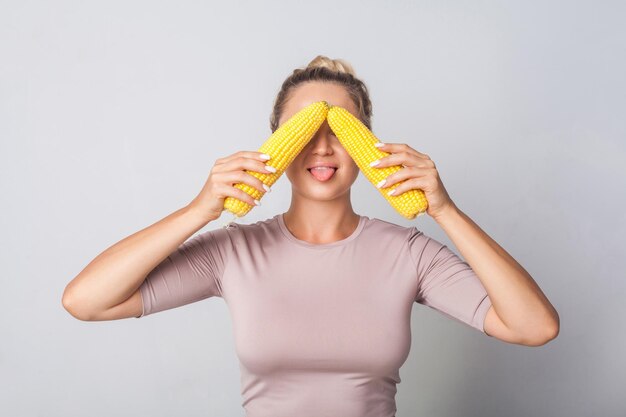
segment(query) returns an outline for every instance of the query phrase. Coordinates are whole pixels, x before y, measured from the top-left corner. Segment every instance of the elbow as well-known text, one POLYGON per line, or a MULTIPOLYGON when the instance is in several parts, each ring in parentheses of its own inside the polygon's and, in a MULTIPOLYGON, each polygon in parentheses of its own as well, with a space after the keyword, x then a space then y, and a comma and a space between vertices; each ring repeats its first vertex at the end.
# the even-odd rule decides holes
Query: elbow
POLYGON ((530 347, 537 347, 542 346, 546 344, 554 339, 558 336, 558 329, 545 333, 547 334, 539 338, 529 339, 524 343, 523 344, 530 347))
POLYGON ((559 320, 557 315, 555 321, 545 326, 545 330, 539 335, 536 335, 535 337, 527 339, 523 344, 527 346, 537 347, 542 346, 555 339, 558 335, 560 331, 560 325, 559 320))
POLYGON ((555 316, 553 322, 548 326, 547 327, 547 336, 546 340, 544 344, 554 339, 559 335, 560 329, 560 319, 558 315, 559 314, 555 312, 555 316))
POLYGON ((546 338, 544 344, 550 341, 555 339, 559 335, 560 329, 560 318, 556 310, 553 310, 553 317, 549 324, 546 327, 546 338))
POLYGON ((528 337, 523 344, 535 347, 542 346, 555 339, 559 335, 560 329, 560 318, 558 312, 551 306, 550 310, 544 317, 542 324, 537 326, 531 336, 528 337))
POLYGON ((72 296, 66 287, 62 297, 62 305, 65 310, 72 316, 77 319, 83 321, 91 321, 90 317, 85 313, 84 309, 79 308, 80 304, 76 302, 76 298, 72 296))

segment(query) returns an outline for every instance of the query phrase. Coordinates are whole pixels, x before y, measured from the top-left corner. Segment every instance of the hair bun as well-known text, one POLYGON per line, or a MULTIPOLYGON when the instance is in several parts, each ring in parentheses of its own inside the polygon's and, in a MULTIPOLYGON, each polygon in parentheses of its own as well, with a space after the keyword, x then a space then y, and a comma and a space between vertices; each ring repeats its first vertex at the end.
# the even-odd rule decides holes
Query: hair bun
POLYGON ((297 68, 284 80, 276 97, 270 119, 270 128, 273 133, 279 128, 279 121, 287 103, 292 95, 293 91, 301 84, 309 82, 334 83, 344 87, 357 110, 358 117, 368 129, 372 129, 371 123, 372 107, 368 89, 364 82, 357 77, 353 68, 347 61, 340 59, 332 59, 323 55, 317 55, 308 65, 297 68))
POLYGON ((356 77, 355 71, 349 63, 344 60, 340 59, 332 59, 326 56, 322 55, 318 55, 307 65, 306 69, 324 67, 322 68, 327 68, 333 71, 342 73, 346 73, 356 77))

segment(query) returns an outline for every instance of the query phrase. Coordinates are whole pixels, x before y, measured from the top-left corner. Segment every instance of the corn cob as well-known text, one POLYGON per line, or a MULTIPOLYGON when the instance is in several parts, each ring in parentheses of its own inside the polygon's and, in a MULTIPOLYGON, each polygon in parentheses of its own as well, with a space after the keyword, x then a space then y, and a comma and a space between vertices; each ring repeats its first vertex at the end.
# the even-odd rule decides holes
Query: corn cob
MULTIPOLYGON (((270 155, 271 159, 268 164, 276 169, 276 173, 262 173, 244 170, 249 174, 259 179, 265 184, 270 187, 274 184, 314 135, 326 118, 329 105, 324 101, 318 101, 305 107, 295 114, 276 130, 259 149, 260 152, 270 155)), ((239 218, 246 215, 254 206, 231 196, 224 199, 224 207, 239 218)), ((261 196, 266 194, 244 183, 238 183, 233 186, 244 191, 256 200, 260 200, 261 196)))
POLYGON ((380 168, 370 167, 370 163, 391 154, 375 148, 374 144, 379 142, 375 135, 357 118, 344 108, 336 106, 330 106, 327 116, 328 124, 340 142, 367 178, 391 205, 395 210, 407 219, 413 219, 417 216, 425 213, 428 203, 423 190, 413 189, 396 196, 387 194, 390 190, 398 187, 402 181, 384 189, 380 189, 375 186, 382 180, 401 169, 401 165, 380 168))

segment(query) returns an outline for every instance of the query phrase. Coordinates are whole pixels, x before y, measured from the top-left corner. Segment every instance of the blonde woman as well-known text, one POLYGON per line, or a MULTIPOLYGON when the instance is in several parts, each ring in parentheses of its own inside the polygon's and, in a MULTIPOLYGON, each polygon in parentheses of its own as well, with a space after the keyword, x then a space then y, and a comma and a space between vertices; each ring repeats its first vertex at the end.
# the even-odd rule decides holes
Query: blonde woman
MULTIPOLYGON (((416 229, 355 213, 351 204, 351 187, 360 172, 325 121, 310 141, 285 172, 293 190, 288 211, 249 225, 235 223, 188 238, 221 215, 225 198, 231 196, 255 205, 254 199, 232 185, 243 182, 265 193, 264 183, 245 171, 271 172, 272 159, 254 151, 242 151, 217 159, 202 190, 187 206, 110 247, 93 260, 66 288, 62 303, 73 316, 82 320, 111 320, 145 316, 212 297, 221 297, 226 301, 232 318, 237 354, 241 364, 243 404, 247 417, 292 416, 394 417, 396 384, 400 382, 399 371, 410 350, 410 316, 413 303, 421 303, 503 342, 539 347, 558 335, 559 315, 527 272, 453 203, 442 183, 433 159, 404 143, 387 143, 380 149, 389 153, 377 166, 403 165, 402 169, 388 177, 383 188, 404 180, 397 193, 422 188, 429 202, 428 214, 440 225, 468 262, 464 261, 444 245, 416 229)), ((305 68, 296 70, 285 80, 277 96, 270 121, 272 132, 307 104, 323 100, 347 109, 371 129, 372 108, 367 88, 346 61, 318 56, 305 68)))

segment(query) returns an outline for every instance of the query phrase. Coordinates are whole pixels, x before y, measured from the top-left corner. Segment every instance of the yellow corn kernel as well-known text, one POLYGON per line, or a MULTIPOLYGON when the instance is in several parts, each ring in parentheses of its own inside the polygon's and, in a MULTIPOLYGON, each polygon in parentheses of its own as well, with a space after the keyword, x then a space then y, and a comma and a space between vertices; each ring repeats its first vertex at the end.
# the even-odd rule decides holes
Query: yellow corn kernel
MULTIPOLYGON (((305 107, 291 117, 274 132, 258 150, 271 156, 268 164, 276 169, 276 173, 263 173, 243 170, 247 173, 259 179, 268 186, 273 185, 305 146, 313 137, 326 118, 329 106, 326 101, 318 101, 305 107)), ((233 197, 227 196, 224 201, 224 207, 239 218, 246 215, 254 206, 233 197)), ((233 186, 244 191, 258 201, 265 193, 243 183, 238 183, 233 186)))
POLYGON ((336 106, 330 106, 327 116, 328 124, 340 142, 367 178, 391 205, 395 210, 407 219, 413 219, 417 216, 424 214, 429 204, 423 190, 413 189, 398 195, 386 195, 390 190, 398 187, 402 181, 384 189, 380 189, 375 186, 382 180, 403 168, 402 165, 378 168, 370 167, 370 163, 391 154, 380 150, 373 145, 379 141, 373 133, 356 117, 344 108, 336 106))

